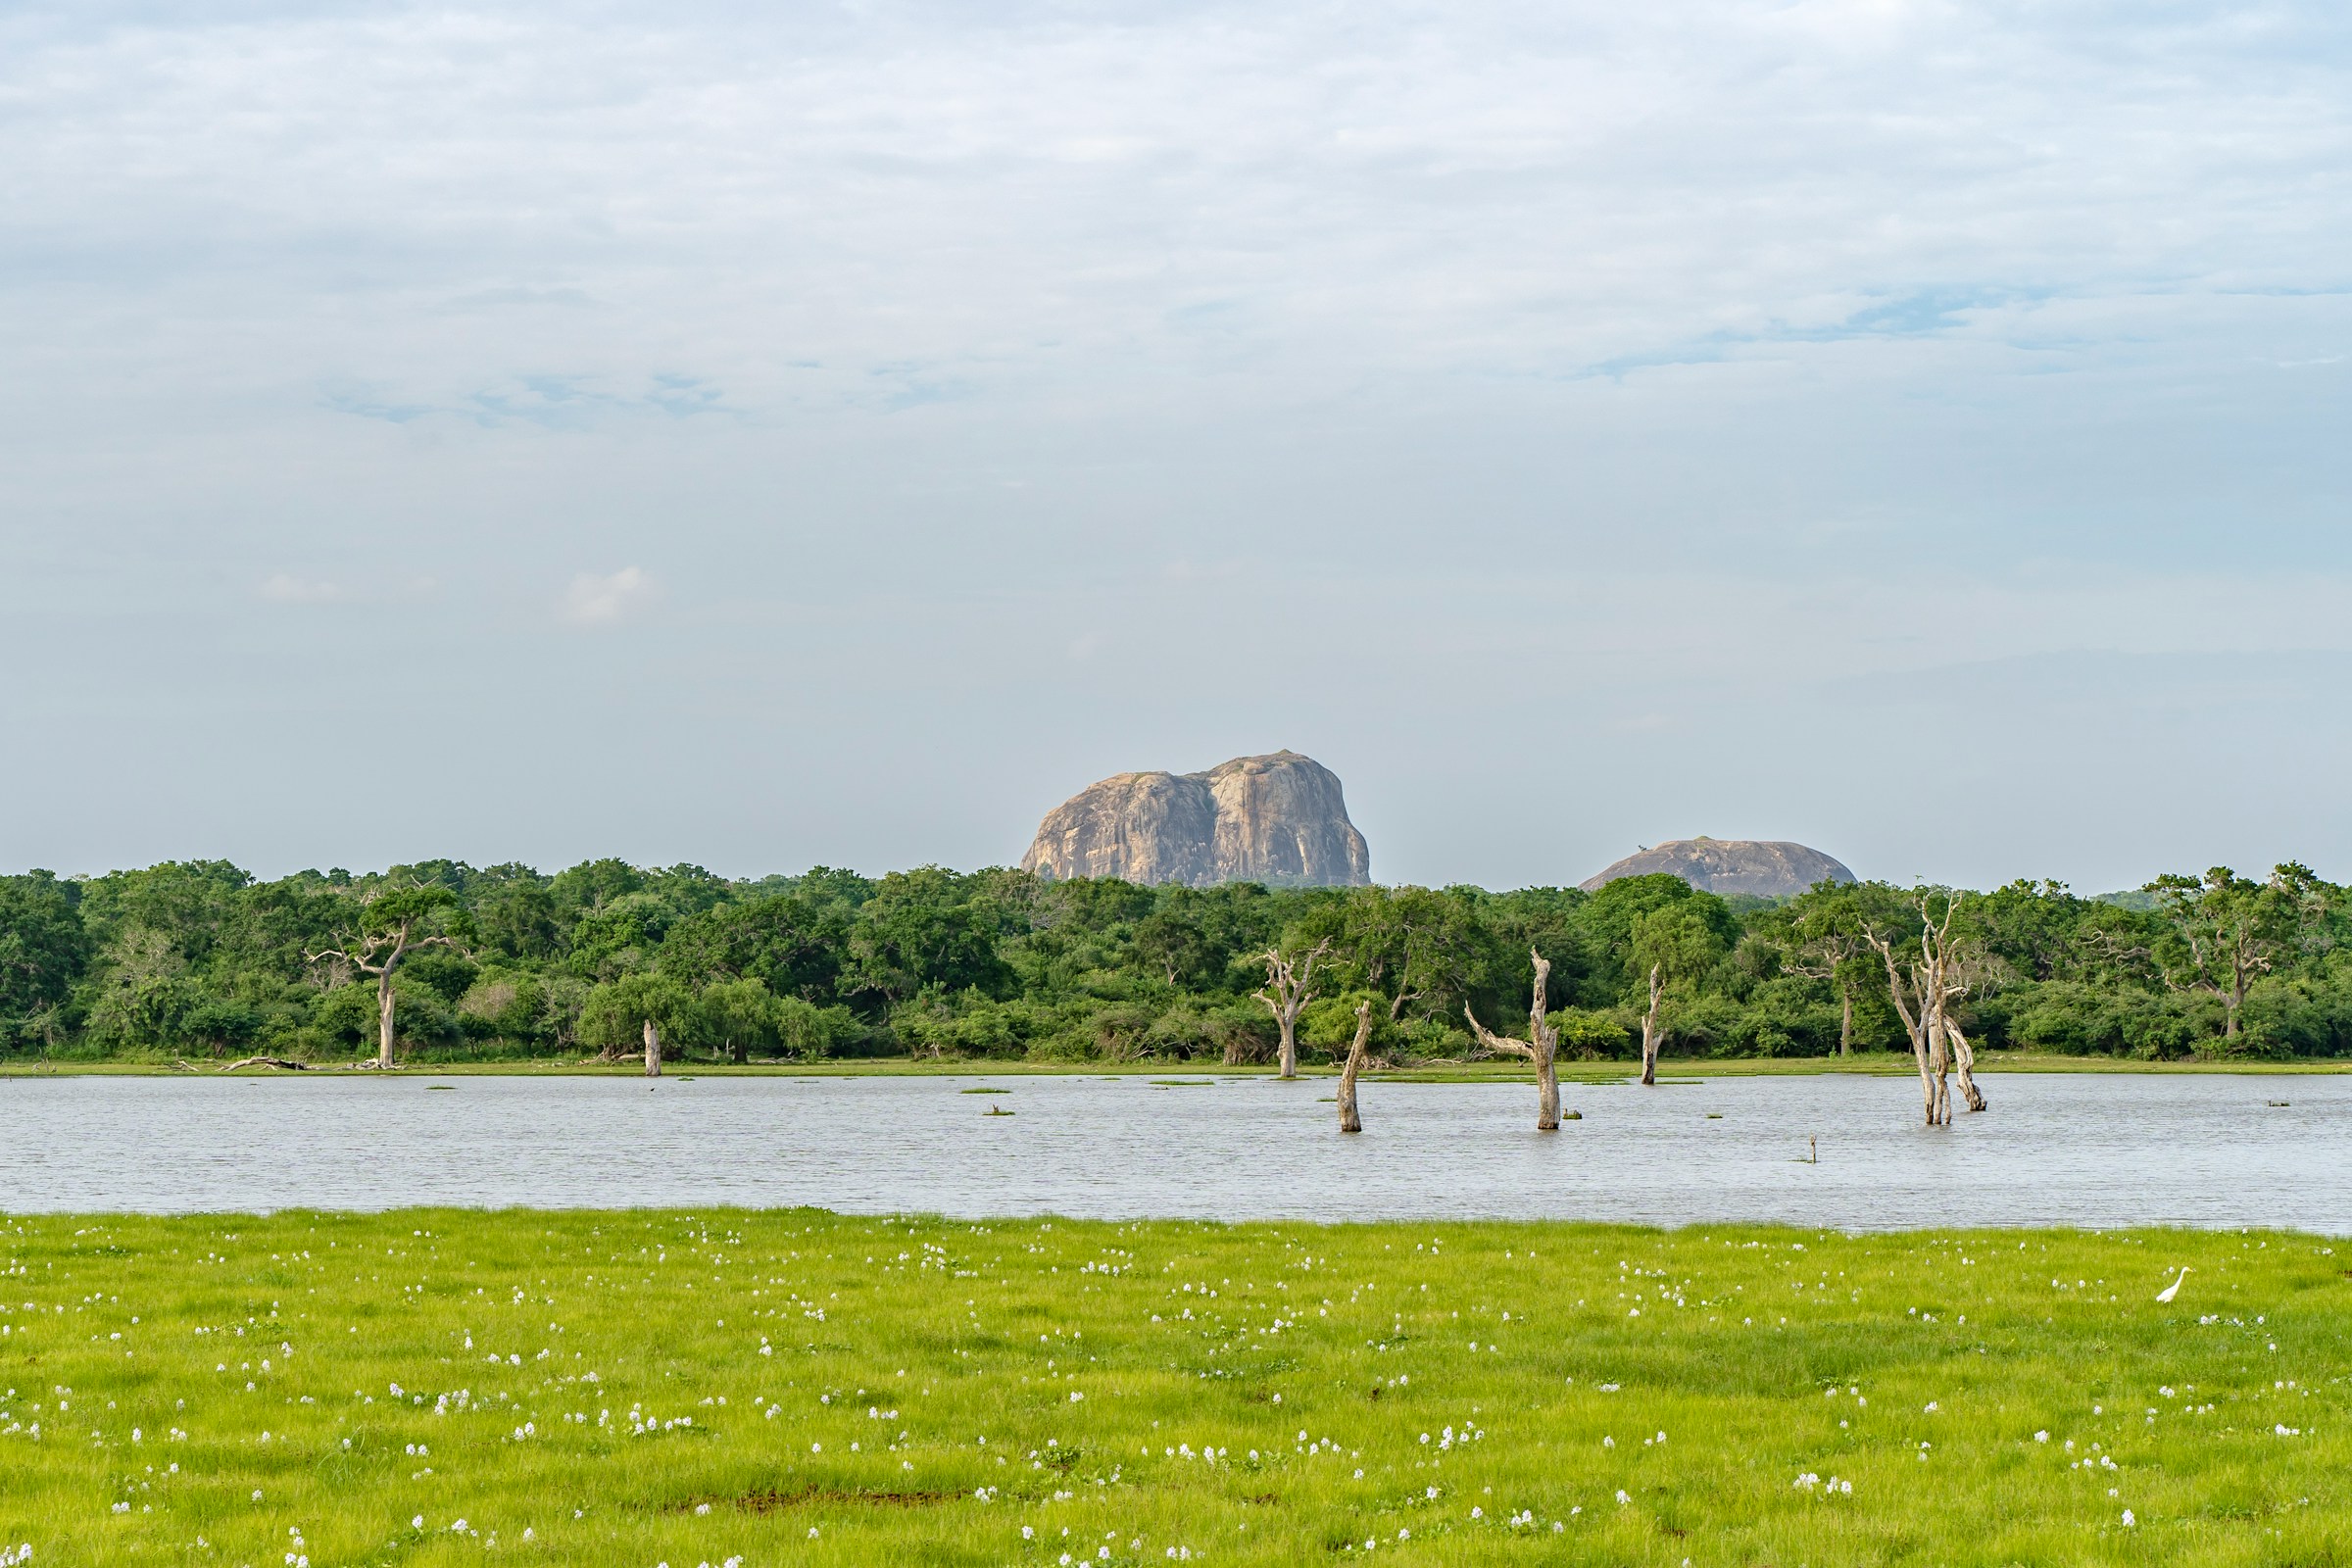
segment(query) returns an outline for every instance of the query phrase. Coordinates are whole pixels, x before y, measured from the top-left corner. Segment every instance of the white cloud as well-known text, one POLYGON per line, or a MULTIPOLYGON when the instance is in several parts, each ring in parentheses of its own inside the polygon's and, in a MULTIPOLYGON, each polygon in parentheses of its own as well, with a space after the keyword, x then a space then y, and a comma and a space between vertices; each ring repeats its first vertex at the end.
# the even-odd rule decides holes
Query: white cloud
POLYGON ((269 576, 261 583, 258 591, 262 597, 272 602, 287 604, 323 604, 343 601, 347 596, 345 590, 339 585, 330 581, 303 579, 281 570, 269 576))
POLYGON ((655 376, 685 373, 773 410, 808 393, 878 413, 1069 375, 1131 396, 1161 374, 1252 363, 1284 384, 1332 388, 1368 371, 1545 375, 1772 353, 1812 362, 1857 338, 1895 358, 1921 335, 2029 332, 2036 300, 2117 299, 2127 311, 2042 367, 2086 363, 2180 318, 2184 298, 2333 285, 2352 225, 2334 199, 2352 142, 2341 37, 2326 5, 2184 0, 2145 23, 2107 9, 1891 0, 1422 5, 1061 8, 808 7, 780 16, 699 4, 585 13, 528 1, 513 7, 270 7, 264 19, 76 28, 68 9, 0 49, 0 87, 16 126, 73 125, 1 161, 0 191, 24 233, 104 257, 117 278, 201 297, 193 316, 265 338, 262 357, 365 376, 388 418, 435 409, 512 420, 671 416, 680 400, 636 396, 655 376))
MULTIPOLYGON (((499 736, 540 655, 483 598, 514 586, 551 621, 612 627, 674 596, 698 613, 573 649, 625 674, 660 653, 693 680, 599 685, 596 700, 710 731, 804 791, 791 813, 740 785, 743 857, 975 863, 1026 839, 1025 806, 920 788, 941 737, 897 716, 929 701, 976 779, 1021 779, 1047 805, 1094 772, 1243 750, 1307 704, 1354 800, 1396 802, 1375 852, 1385 875, 1525 877, 1529 822, 1548 823, 1568 881, 1639 837, 1721 825, 1783 789, 1781 836, 1874 828, 1886 866, 2016 870, 2026 833, 2093 864, 2210 819, 2352 867, 2352 821, 2325 799, 2342 704, 2219 730, 2167 705, 2196 658, 2278 674, 2343 666, 2352 500, 2352 40, 2341 0, 2167 0, 2156 7, 1986 0, 1366 0, 1344 6, 1204 0, 857 0, 182 5, 0 5, 0 581, 36 585, 0 628, 0 658, 29 663, 57 625, 122 653, 62 723, 148 701, 155 666, 205 671, 176 711, 278 690, 311 617, 268 614, 220 632, 252 672, 187 657, 186 585, 222 568, 268 601, 398 612, 447 666, 431 721, 452 736, 499 736), (2009 759, 2004 771, 1854 781, 1913 728, 1865 725, 1806 684, 2097 655, 2095 693, 2152 727, 2012 723, 2001 704, 2041 702, 2032 673, 1948 724, 1957 750, 2009 759), (1559 703, 1510 800, 1404 744, 1400 714, 1516 734, 1513 692, 1535 679, 1559 703), (1590 762, 1610 723, 1676 716, 1627 782, 1590 762), (760 677, 772 734, 703 688, 760 677), (2149 757, 2213 759, 2202 798, 2149 757), (1669 789, 1709 792, 1681 823, 1644 815, 1669 789), (777 822, 823 823, 832 841, 776 849, 777 822), (2127 777, 2145 822, 2096 804, 2127 777), (2060 775, 2090 805, 2053 809, 2060 775)), ((122 832, 95 764, 43 801, 0 781, 0 816, 122 832)), ((611 775, 576 797, 578 855, 631 810, 611 775)))
POLYGON ((574 577, 565 596, 565 617, 577 625, 601 625, 619 621, 644 604, 654 592, 653 580, 640 568, 632 564, 609 574, 582 573, 574 577))

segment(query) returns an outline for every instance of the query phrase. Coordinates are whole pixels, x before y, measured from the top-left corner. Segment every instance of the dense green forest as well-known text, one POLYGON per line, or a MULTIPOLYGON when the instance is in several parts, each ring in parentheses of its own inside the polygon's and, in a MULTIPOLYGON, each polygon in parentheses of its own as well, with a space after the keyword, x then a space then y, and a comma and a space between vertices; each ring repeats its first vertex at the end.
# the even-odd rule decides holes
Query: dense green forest
POLYGON ((1269 1059, 1278 1036, 1263 989, 1269 949, 1312 967, 1297 1037, 1310 1061, 1347 1045, 1360 1000, 1374 1003, 1375 1052, 1393 1061, 1472 1055, 1464 1005, 1496 1030, 1526 1027, 1534 949, 1552 962, 1547 1000, 1569 1057, 1634 1056, 1657 974, 1657 1022, 1666 1055, 1800 1056, 1909 1048, 1889 981, 1919 960, 1924 916, 1951 922, 1939 945, 1957 990, 1951 1010, 1977 1046, 2156 1058, 2352 1054, 2352 896, 2290 864, 2258 881, 2226 871, 2162 879, 2139 895, 2086 900, 2054 883, 2016 883, 1984 894, 1828 884, 1787 901, 1716 898, 1664 875, 1627 879, 1598 890, 1161 888, 929 867, 872 878, 828 868, 745 882, 687 866, 647 870, 608 858, 556 872, 433 860, 368 875, 309 872, 261 883, 228 862, 174 862, 80 880, 37 872, 0 878, 0 1049, 18 1057, 214 1058, 261 1054, 348 1061, 376 1052, 380 970, 388 957, 398 1053, 418 1060, 590 1056, 636 1052, 649 1019, 671 1056, 797 1057, 907 1055, 1082 1061, 1269 1059))

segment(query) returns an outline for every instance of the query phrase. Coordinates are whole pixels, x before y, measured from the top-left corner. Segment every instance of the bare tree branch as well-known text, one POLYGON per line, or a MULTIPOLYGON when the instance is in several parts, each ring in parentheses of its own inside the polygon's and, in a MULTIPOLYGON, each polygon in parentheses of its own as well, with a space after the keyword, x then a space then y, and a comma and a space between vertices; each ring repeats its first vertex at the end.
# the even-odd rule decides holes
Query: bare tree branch
POLYGON ((362 932, 356 941, 342 948, 305 954, 312 964, 330 957, 377 979, 378 1069, 392 1068, 396 1006, 394 972, 415 951, 426 947, 441 947, 464 954, 467 951, 452 936, 440 933, 418 934, 417 927, 433 907, 429 903, 421 908, 413 906, 379 932, 362 932))
POLYGON ((1277 1024, 1280 1040, 1279 1073, 1284 1080, 1297 1077, 1296 1026, 1298 1017, 1314 995, 1312 977, 1317 962, 1330 955, 1331 943, 1327 937, 1305 954, 1287 958, 1278 948, 1270 948, 1263 956, 1267 967, 1267 982, 1253 997, 1265 1004, 1277 1024))
POLYGON ((1535 1048, 1532 1044, 1508 1037, 1498 1036, 1477 1019, 1469 1004, 1465 1002, 1464 1012, 1479 1045, 1492 1054, 1516 1055, 1532 1061, 1535 1057, 1535 1048))
POLYGON ((1558 1034, 1547 1018, 1546 1007, 1550 962, 1531 948, 1534 970, 1528 1043, 1496 1035, 1480 1023, 1465 1001, 1464 1012, 1478 1041, 1489 1051, 1525 1056, 1536 1065, 1540 1094, 1538 1131, 1558 1131, 1561 1117, 1555 1065, 1558 1034))

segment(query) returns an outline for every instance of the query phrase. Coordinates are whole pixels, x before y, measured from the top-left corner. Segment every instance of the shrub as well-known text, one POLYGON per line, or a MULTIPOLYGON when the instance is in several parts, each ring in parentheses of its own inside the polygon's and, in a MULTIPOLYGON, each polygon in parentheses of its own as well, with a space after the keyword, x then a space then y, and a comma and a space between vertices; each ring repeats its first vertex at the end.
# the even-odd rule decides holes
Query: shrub
POLYGON ((1638 1038, 1617 1014, 1607 1010, 1570 1007, 1548 1015, 1547 1019, 1559 1032, 1559 1054, 1570 1059, 1612 1059, 1635 1054, 1638 1050, 1638 1038))

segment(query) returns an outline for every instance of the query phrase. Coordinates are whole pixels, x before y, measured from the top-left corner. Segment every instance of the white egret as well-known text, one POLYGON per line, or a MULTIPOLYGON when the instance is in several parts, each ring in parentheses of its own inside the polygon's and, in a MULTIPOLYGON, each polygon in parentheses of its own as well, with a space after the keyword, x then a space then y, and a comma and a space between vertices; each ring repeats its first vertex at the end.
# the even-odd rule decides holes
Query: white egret
POLYGON ((2158 1303, 2169 1303, 2175 1299, 2189 1269, 2186 1265, 2182 1265, 2177 1278, 2154 1298, 2158 1303))

